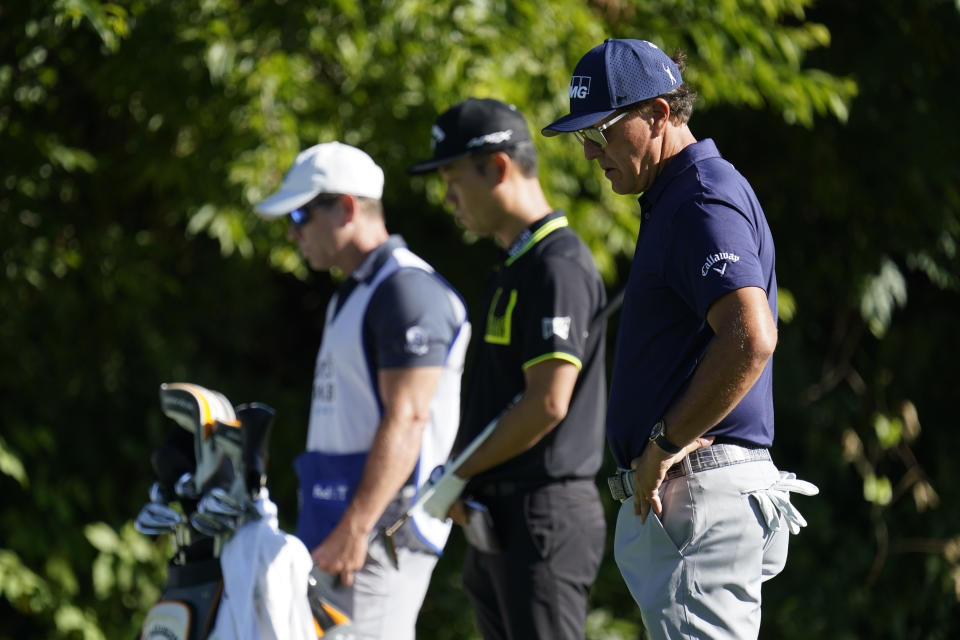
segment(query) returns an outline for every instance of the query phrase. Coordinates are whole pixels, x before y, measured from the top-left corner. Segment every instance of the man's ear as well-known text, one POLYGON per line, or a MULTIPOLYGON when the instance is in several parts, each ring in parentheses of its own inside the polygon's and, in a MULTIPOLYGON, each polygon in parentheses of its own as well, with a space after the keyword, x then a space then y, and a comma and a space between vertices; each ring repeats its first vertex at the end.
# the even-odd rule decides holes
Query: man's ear
POLYGON ((357 199, 354 195, 348 194, 343 194, 338 201, 338 206, 342 212, 342 219, 343 223, 351 222, 354 218, 357 212, 359 204, 357 199))
POLYGON ((652 108, 648 117, 652 119, 651 130, 651 135, 656 137, 662 134, 669 120, 671 112, 669 104, 663 99, 658 97, 652 101, 651 106, 652 108))
POLYGON ((493 181, 492 186, 495 186, 503 182, 506 177, 508 168, 513 161, 504 151, 498 151, 491 154, 490 159, 491 178, 493 181))

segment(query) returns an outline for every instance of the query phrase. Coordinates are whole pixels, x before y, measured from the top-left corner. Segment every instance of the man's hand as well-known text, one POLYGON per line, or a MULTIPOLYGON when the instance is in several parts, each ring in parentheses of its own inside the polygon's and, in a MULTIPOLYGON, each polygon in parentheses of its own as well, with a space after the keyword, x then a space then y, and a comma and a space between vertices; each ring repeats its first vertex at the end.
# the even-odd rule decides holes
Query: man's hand
POLYGON ((459 476, 451 470, 444 470, 440 466, 431 475, 439 475, 438 479, 427 487, 424 494, 425 498, 422 505, 424 512, 433 517, 443 520, 448 517, 451 507, 458 499, 467 484, 467 480, 459 476))
POLYGON ((362 568, 367 558, 369 534, 359 530, 351 531, 344 519, 339 524, 321 544, 312 550, 311 555, 316 566, 327 573, 339 575, 341 582, 347 586, 353 585, 354 573, 362 568))
POLYGON ((712 444, 713 436, 702 436, 693 441, 676 454, 669 454, 654 443, 648 443, 641 456, 631 461, 631 469, 633 469, 634 510, 635 514, 640 516, 641 524, 645 522, 651 508, 658 517, 662 514, 662 506, 659 494, 659 489, 669 468, 692 451, 712 444))

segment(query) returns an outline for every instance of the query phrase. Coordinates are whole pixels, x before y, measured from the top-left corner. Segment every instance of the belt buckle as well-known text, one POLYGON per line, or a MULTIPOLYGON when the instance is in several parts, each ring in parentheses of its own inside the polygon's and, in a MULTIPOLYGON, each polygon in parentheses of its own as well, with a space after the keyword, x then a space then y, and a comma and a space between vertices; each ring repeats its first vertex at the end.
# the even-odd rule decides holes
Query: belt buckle
POLYGON ((620 503, 624 502, 633 495, 631 483, 631 472, 627 471, 622 471, 607 478, 608 486, 612 497, 620 503))

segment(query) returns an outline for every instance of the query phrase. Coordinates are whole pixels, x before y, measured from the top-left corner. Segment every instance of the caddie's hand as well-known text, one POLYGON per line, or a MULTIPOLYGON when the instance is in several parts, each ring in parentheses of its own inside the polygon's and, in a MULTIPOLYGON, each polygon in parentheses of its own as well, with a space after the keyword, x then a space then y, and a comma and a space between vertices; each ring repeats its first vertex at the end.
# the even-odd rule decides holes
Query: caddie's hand
POLYGON ((353 583, 354 573, 362 568, 366 561, 368 550, 368 543, 369 535, 361 531, 351 531, 349 525, 344 518, 334 529, 323 542, 312 550, 311 555, 316 566, 327 573, 338 575, 343 584, 349 586, 353 583))
POLYGON ((658 517, 662 515, 662 504, 660 499, 659 490, 665 478, 668 469, 691 452, 702 447, 709 446, 713 443, 713 436, 703 436, 696 439, 687 445, 676 454, 669 454, 654 443, 649 443, 641 456, 631 461, 631 467, 634 471, 633 477, 634 501, 634 513, 640 516, 641 524, 645 522, 651 508, 658 517))
POLYGON ((467 484, 467 480, 457 475, 451 470, 447 470, 442 467, 437 467, 430 477, 438 476, 436 480, 425 489, 422 507, 427 514, 435 518, 443 520, 448 517, 452 505, 457 500, 467 484))

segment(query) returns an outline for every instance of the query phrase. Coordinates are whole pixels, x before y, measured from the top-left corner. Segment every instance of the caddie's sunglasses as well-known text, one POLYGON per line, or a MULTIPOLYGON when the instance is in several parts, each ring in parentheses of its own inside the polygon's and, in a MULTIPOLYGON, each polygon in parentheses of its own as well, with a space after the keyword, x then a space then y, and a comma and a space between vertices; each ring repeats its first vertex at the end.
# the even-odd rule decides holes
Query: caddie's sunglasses
POLYGON ((311 213, 314 208, 328 206, 334 203, 340 199, 340 195, 324 195, 324 196, 316 198, 299 208, 290 211, 288 215, 291 225, 299 229, 306 225, 311 220, 311 213))
POLYGON ((578 130, 574 132, 579 141, 583 144, 589 141, 603 149, 607 146, 608 142, 603 133, 607 129, 626 116, 628 112, 624 111, 619 114, 610 120, 603 124, 578 130))

